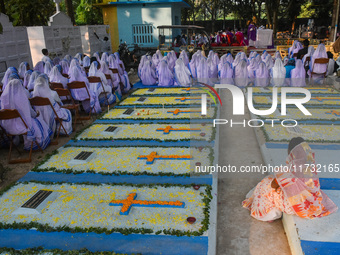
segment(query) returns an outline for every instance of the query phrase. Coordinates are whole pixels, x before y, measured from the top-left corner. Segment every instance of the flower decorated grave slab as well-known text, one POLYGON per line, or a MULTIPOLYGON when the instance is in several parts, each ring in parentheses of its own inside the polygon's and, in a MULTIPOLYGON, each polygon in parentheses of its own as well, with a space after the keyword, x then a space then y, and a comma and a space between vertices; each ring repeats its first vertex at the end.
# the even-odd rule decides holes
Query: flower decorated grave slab
POLYGON ((149 120, 165 120, 170 119, 168 120, 185 119, 206 119, 212 118, 210 119, 216 118, 217 108, 213 107, 209 107, 207 110, 207 115, 201 116, 201 108, 182 108, 178 107, 168 108, 156 108, 158 109, 145 107, 143 108, 135 108, 137 109, 129 108, 126 109, 122 108, 117 108, 111 109, 108 113, 104 114, 101 120, 149 120), (131 110, 128 112, 126 111, 131 110))
POLYGON ((162 141, 179 141, 192 140, 211 141, 214 139, 215 133, 211 123, 202 125, 203 124, 94 124, 80 134, 76 139, 83 140, 132 140, 130 139, 137 140, 162 141), (107 130, 112 128, 112 131, 107 130))
POLYGON ((190 87, 188 88, 151 88, 139 89, 132 93, 131 96, 171 96, 175 95, 176 96, 181 95, 181 96, 185 95, 196 94, 200 94, 204 93, 204 90, 200 88, 196 87, 190 87))
POLYGON ((200 164, 208 166, 212 164, 213 159, 212 154, 212 150, 210 147, 202 148, 178 147, 168 147, 164 148, 154 147, 111 147, 107 148, 103 147, 62 147, 54 155, 42 162, 35 168, 31 171, 40 172, 54 172, 71 174, 92 173, 107 175, 127 175, 180 176, 190 176, 196 163, 200 161, 200 164), (74 158, 83 151, 92 152, 96 156, 88 162, 84 161, 74 165, 74 158), (159 159, 154 161, 153 164, 147 164, 147 160, 143 160, 138 157, 148 155, 155 152, 160 156, 166 157, 171 156, 172 159, 159 159), (185 156, 191 156, 190 160, 177 160, 185 156))
MULTIPOLYGON (((312 96, 312 97, 309 102, 304 104, 306 106, 312 108, 327 108, 331 107, 336 108, 340 108, 340 95, 338 96, 317 95, 319 96, 312 96)), ((272 101, 271 96, 254 96, 253 98, 253 102, 255 107, 260 107, 266 105, 272 105, 272 101)), ((294 105, 289 104, 288 103, 287 108, 297 107, 294 105)), ((281 101, 281 97, 278 98, 278 102, 279 106, 281 104, 280 99, 281 101)), ((297 98, 301 98, 299 97, 291 96, 293 97, 289 97, 290 99, 297 98)))
MULTIPOLYGON (((340 110, 336 110, 331 108, 321 108, 323 109, 315 108, 308 108, 308 111, 313 115, 304 115, 299 109, 291 108, 287 108, 287 115, 285 116, 281 115, 281 114, 279 110, 277 110, 272 114, 264 116, 256 115, 257 118, 266 119, 295 119, 300 123, 305 121, 309 121, 312 124, 316 124, 317 121, 322 121, 326 123, 332 124, 332 122, 335 122, 340 121, 340 110)), ((260 108, 257 110, 263 110, 266 108, 260 108)))
MULTIPOLYGON (((304 88, 309 90, 313 96, 316 95, 314 96, 320 95, 318 96, 324 95, 328 95, 332 96, 336 95, 340 96, 340 91, 337 90, 333 88, 317 87, 304 87, 304 88)), ((273 87, 268 87, 262 88, 258 87, 254 87, 253 90, 253 94, 256 95, 263 95, 265 96, 269 94, 272 94, 273 87)), ((281 93, 281 89, 279 86, 278 91, 280 93, 281 93)))
POLYGON ((299 125, 295 127, 284 127, 280 125, 276 125, 272 126, 271 124, 265 124, 262 128, 265 137, 267 142, 288 142, 294 137, 300 136, 304 138, 307 142, 316 143, 340 143, 340 126, 336 125, 299 125))
MULTIPOLYGON (((153 97, 147 97, 143 96, 137 97, 129 97, 122 101, 117 106, 118 108, 125 107, 136 107, 136 108, 152 106, 153 107, 173 107, 171 106, 180 107, 178 106, 185 107, 196 106, 200 107, 201 101, 201 96, 199 95, 192 96, 188 95, 189 96, 181 96, 161 97, 157 96, 153 97)), ((208 98, 208 104, 211 104, 210 100, 208 98)))
MULTIPOLYGON (((204 251, 196 254, 207 254, 208 246, 209 215, 211 199, 211 185, 205 185, 196 190, 190 185, 143 185, 137 186, 129 185, 48 184, 31 182, 17 184, 11 188, 0 197, 0 221, 1 235, 11 236, 14 232, 18 238, 28 234, 33 240, 23 238, 19 243, 13 238, 10 246, 14 248, 20 248, 24 243, 26 247, 36 247, 42 245, 48 249, 52 244, 55 248, 74 247, 77 242, 91 250, 97 248, 93 241, 97 239, 100 244, 103 237, 105 242, 113 245, 104 245, 105 249, 128 253, 135 252, 147 253, 151 252, 146 244, 152 240, 153 244, 162 243, 153 248, 152 252, 171 254, 189 254, 197 249, 189 245, 196 245, 204 251), (46 204, 40 214, 12 214, 15 210, 37 193, 40 190, 48 190, 61 194, 57 199, 46 204), (128 214, 121 214, 122 206, 113 203, 126 200, 130 194, 138 194, 138 200, 132 199, 128 214), (174 252, 167 245, 176 243, 182 247, 174 252), (55 240, 61 235, 65 237, 62 242, 52 242, 48 240, 55 240), (190 217, 197 219, 193 225, 186 221, 190 217), (131 250, 131 243, 140 250, 131 250), (171 250, 165 252, 166 248, 171 250)), ((2 238, 0 242, 2 246, 7 243, 6 238, 2 238)))

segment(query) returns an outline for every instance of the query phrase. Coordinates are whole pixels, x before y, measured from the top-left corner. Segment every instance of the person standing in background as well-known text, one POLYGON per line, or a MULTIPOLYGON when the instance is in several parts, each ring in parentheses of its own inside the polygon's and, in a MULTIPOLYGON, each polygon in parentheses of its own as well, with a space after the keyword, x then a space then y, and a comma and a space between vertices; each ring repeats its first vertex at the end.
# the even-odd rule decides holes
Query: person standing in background
POLYGON ((110 53, 111 53, 111 47, 110 42, 108 37, 106 36, 102 39, 101 40, 95 31, 94 34, 101 43, 101 53, 105 52, 110 53))
POLYGON ((255 45, 257 29, 255 25, 254 21, 248 21, 249 24, 248 29, 247 35, 248 37, 248 46, 251 46, 255 47, 255 45))
POLYGON ((42 50, 42 54, 44 55, 42 59, 43 62, 45 63, 51 61, 51 59, 50 59, 48 50, 45 48, 43 49, 42 50))

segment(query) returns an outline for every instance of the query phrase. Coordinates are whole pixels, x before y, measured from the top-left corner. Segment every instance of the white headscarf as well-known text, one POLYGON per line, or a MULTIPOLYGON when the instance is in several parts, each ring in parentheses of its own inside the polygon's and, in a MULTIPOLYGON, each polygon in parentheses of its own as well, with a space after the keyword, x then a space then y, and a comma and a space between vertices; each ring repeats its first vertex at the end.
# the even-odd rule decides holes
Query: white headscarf
POLYGON ((169 68, 166 62, 162 61, 159 63, 159 67, 157 71, 158 81, 158 86, 166 86, 164 87, 172 86, 174 81, 174 79, 173 81, 174 76, 172 72, 169 68))
POLYGON ((266 67, 269 71, 274 65, 273 60, 271 55, 269 54, 268 53, 264 61, 266 65, 266 67))
POLYGON ((95 52, 93 55, 93 57, 96 57, 97 61, 100 62, 100 59, 99 52, 95 52))
POLYGON ((29 70, 25 72, 23 85, 26 89, 27 88, 31 75, 33 72, 32 70, 29 70))
POLYGON ((106 63, 108 63, 109 59, 108 61, 109 56, 107 52, 105 52, 102 54, 101 61, 102 61, 106 63))
POLYGON ((233 70, 230 63, 229 62, 225 62, 221 67, 221 70, 219 72, 220 83, 223 84, 234 84, 233 77, 234 79, 234 75, 233 70))
POLYGON ((53 66, 52 66, 51 62, 47 61, 45 64, 44 68, 44 72, 48 77, 51 71, 53 66))
POLYGON ((149 60, 145 61, 145 62, 141 71, 140 77, 143 84, 146 85, 155 85, 157 81, 157 77, 156 72, 151 61, 149 60))
POLYGON ((281 59, 282 59, 281 55, 279 51, 276 51, 275 54, 274 59, 280 58, 281 59))
POLYGON ((9 67, 6 71, 4 76, 2 80, 3 87, 2 90, 5 90, 5 88, 7 85, 9 81, 9 77, 14 73, 17 73, 17 69, 14 67, 9 67))
POLYGON ((181 50, 180 57, 181 58, 182 58, 185 65, 188 66, 189 64, 189 58, 186 51, 184 49, 182 52, 181 50))
POLYGON ((18 111, 29 128, 27 129, 19 118, 3 121, 2 125, 8 133, 13 134, 11 135, 21 134, 29 131, 32 126, 31 111, 31 106, 28 99, 25 91, 20 80, 14 79, 8 83, 1 96, 1 109, 14 109, 18 110, 18 111))
POLYGON ((30 92, 31 91, 34 89, 34 85, 35 81, 37 78, 41 73, 37 71, 34 71, 31 75, 28 83, 27 88, 30 92))
POLYGON ((61 59, 60 64, 62 68, 62 73, 64 74, 68 74, 69 72, 69 64, 66 60, 62 60, 61 59))
POLYGON ((300 59, 298 59, 295 64, 295 68, 291 70, 291 86, 296 87, 302 87, 306 86, 305 80, 306 72, 306 71, 302 62, 300 59))
POLYGON ((320 43, 317 48, 314 52, 311 58, 310 65, 310 71, 313 67, 313 70, 313 72, 317 73, 321 73, 319 74, 326 72, 327 70, 328 65, 326 64, 314 64, 315 60, 315 59, 322 58, 328 58, 327 52, 324 44, 320 43), (314 69, 313 66, 313 64, 314 66, 314 69))
POLYGON ((50 82, 60 83, 64 86, 63 87, 67 89, 67 87, 68 79, 63 76, 62 75, 59 71, 58 67, 56 66, 54 66, 51 71, 49 76, 50 80, 50 82))
POLYGON ((24 78, 25 74, 29 67, 27 62, 23 62, 19 65, 18 74, 20 78, 24 78))
POLYGON ((255 86, 261 87, 265 87, 268 86, 269 82, 269 73, 265 63, 262 61, 257 69, 256 68, 255 75, 255 86))
POLYGON ((182 59, 181 58, 177 60, 175 66, 175 76, 177 85, 184 86, 190 86, 191 82, 190 76, 190 72, 189 70, 182 59))
POLYGON ((271 80, 272 85, 276 87, 280 87, 284 84, 286 75, 286 70, 281 59, 277 58, 275 61, 275 63, 272 69, 272 82, 271 80))
POLYGON ((90 67, 91 61, 89 57, 87 56, 86 55, 83 59, 83 67, 90 67))
POLYGON ((74 58, 78 59, 78 62, 81 66, 83 63, 83 59, 82 61, 83 54, 81 53, 77 53, 74 58))
POLYGON ((247 61, 243 59, 242 60, 241 59, 237 65, 236 65, 234 69, 235 85, 241 88, 246 87, 248 84, 248 78, 247 61))
POLYGON ((197 78, 199 79, 203 78, 204 79, 208 79, 209 77, 209 71, 208 64, 206 58, 201 58, 201 59, 197 67, 197 78))

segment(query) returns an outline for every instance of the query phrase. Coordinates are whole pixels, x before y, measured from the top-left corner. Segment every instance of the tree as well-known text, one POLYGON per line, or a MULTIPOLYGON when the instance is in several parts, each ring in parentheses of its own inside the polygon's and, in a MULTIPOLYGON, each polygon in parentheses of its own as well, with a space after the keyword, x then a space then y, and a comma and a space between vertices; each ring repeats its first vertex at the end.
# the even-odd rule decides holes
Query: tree
POLYGON ((6 10, 8 15, 14 26, 38 26, 47 25, 48 19, 55 11, 55 5, 52 0, 29 0, 31 1, 23 0, 6 0, 5 5, 6 10))
POLYGON ((68 16, 69 16, 73 24, 75 24, 75 20, 74 11, 73 4, 72 0, 65 0, 65 4, 68 16))
POLYGON ((338 7, 338 3, 339 5, 338 1, 340 0, 334 0, 333 5, 333 12, 332 17, 331 30, 329 38, 332 41, 334 41, 334 37, 336 32, 335 31, 335 26, 337 25, 338 21, 339 12, 338 7))
POLYGON ((217 18, 219 11, 220 7, 221 9, 222 4, 221 0, 203 0, 202 3, 205 9, 207 10, 211 17, 212 25, 212 30, 210 31, 214 32, 215 30, 215 22, 217 18))
POLYGON ((76 22, 78 25, 87 24, 95 25, 98 24, 103 24, 102 10, 99 8, 92 5, 96 3, 96 1, 94 0, 81 0, 76 10, 76 22))
POLYGON ((0 0, 0 12, 6 14, 6 10, 4 0, 0 0))

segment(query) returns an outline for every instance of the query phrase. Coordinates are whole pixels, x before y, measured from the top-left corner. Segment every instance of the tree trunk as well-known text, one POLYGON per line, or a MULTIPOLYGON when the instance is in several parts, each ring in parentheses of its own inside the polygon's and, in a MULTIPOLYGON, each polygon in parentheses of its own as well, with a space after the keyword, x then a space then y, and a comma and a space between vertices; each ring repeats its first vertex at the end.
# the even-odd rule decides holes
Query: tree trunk
POLYGON ((270 7, 270 0, 268 0, 265 2, 266 8, 266 14, 269 27, 270 28, 272 28, 273 24, 272 23, 272 19, 271 17, 272 11, 270 7))
POLYGON ((223 6, 223 30, 227 29, 225 28, 226 14, 226 5, 224 1, 223 6))
POLYGON ((329 36, 329 40, 332 41, 334 40, 335 29, 337 17, 336 18, 338 11, 337 13, 338 3, 339 0, 334 0, 333 3, 333 12, 332 16, 331 31, 329 36))
POLYGON ((74 10, 73 7, 72 0, 65 0, 65 4, 68 16, 70 17, 73 24, 75 24, 74 10))
POLYGON ((0 12, 4 13, 5 14, 6 14, 6 10, 4 2, 4 0, 0 0, 0 9, 1 11, 0 12))
POLYGON ((262 5, 262 1, 261 1, 256 3, 258 3, 258 15, 257 13, 258 19, 257 17, 258 21, 258 22, 256 23, 261 24, 261 19, 262 5))

